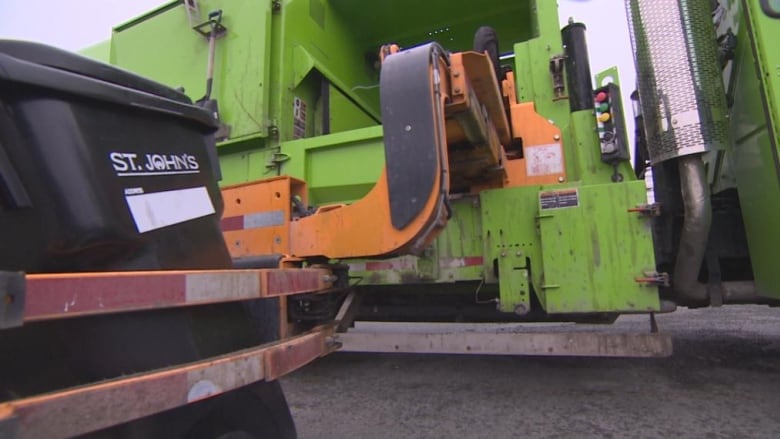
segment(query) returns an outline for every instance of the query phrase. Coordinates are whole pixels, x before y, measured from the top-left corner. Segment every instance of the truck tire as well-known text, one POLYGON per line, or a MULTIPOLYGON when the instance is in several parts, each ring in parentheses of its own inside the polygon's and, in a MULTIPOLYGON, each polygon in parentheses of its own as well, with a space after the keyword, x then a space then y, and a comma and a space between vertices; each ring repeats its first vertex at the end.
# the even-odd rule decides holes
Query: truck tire
POLYGON ((183 438, 187 439, 295 439, 297 435, 292 417, 280 385, 277 381, 256 383, 214 398, 213 408, 202 417, 183 438))
POLYGON ((292 417, 278 381, 255 383, 208 399, 99 431, 79 436, 78 439, 295 439, 297 435, 292 417))
MULTIPOLYGON (((88 373, 86 382, 208 358, 273 341, 279 339, 279 299, 268 299, 239 304, 227 304, 124 315, 113 315, 107 318, 95 319, 73 327, 68 333, 78 335, 73 339, 83 341, 84 346, 72 346, 78 354, 72 355, 74 369, 88 373)), ((296 437, 295 427, 285 398, 278 381, 254 383, 217 396, 83 436, 82 439, 120 438, 125 439, 238 439, 245 437, 292 439, 296 437)))

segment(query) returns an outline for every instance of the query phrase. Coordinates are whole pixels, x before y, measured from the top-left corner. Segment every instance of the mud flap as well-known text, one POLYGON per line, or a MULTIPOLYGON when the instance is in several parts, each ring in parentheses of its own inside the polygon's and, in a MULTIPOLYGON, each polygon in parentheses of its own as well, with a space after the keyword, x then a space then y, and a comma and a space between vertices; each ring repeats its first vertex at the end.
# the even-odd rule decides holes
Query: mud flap
POLYGON ((391 219, 394 228, 402 230, 420 214, 433 192, 436 180, 440 175, 440 147, 437 142, 437 131, 443 122, 438 120, 434 87, 431 73, 434 50, 445 53, 437 44, 428 44, 389 56, 382 65, 380 81, 380 91, 382 118, 384 130, 385 155, 391 219))

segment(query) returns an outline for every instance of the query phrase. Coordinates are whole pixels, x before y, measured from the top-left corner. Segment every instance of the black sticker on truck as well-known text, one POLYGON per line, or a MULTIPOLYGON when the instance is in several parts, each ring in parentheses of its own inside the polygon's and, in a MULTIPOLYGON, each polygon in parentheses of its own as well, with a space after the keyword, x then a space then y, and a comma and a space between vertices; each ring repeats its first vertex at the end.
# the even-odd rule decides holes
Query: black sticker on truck
POLYGON ((565 189, 567 190, 541 192, 539 195, 540 205, 541 210, 576 207, 579 207, 579 198, 577 189, 565 189))
POLYGON ((293 104, 293 114, 294 118, 293 131, 293 139, 297 139, 304 138, 306 133, 307 106, 306 102, 299 98, 295 96, 293 104))

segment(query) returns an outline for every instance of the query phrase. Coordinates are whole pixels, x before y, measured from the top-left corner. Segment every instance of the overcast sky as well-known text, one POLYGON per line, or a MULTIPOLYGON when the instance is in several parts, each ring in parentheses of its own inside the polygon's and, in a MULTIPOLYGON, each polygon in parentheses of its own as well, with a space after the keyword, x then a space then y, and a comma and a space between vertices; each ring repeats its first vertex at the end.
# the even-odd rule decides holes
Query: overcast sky
MULTIPOLYGON (((78 50, 109 38, 113 27, 168 1, 160 0, 0 0, 0 38, 13 38, 39 41, 71 50, 78 50)), ((629 117, 632 113, 627 97, 633 89, 635 78, 623 0, 559 0, 560 24, 565 25, 570 17, 587 24, 592 73, 596 73, 614 65, 619 66, 623 88, 625 111, 629 117)), ((632 120, 627 120, 630 130, 633 125, 632 120)))

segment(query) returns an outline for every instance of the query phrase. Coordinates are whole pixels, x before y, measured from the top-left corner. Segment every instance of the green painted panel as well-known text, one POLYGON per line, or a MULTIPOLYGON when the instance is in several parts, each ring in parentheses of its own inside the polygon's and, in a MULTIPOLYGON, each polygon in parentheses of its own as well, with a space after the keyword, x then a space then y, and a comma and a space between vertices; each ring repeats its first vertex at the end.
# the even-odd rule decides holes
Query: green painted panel
MULTIPOLYGON (((312 205, 351 202, 364 196, 378 180, 384 164, 383 132, 379 122, 378 66, 375 57, 380 44, 395 42, 407 47, 435 39, 451 50, 469 50, 477 27, 488 23, 497 29, 504 53, 514 48, 518 96, 522 102, 535 102, 538 111, 562 129, 569 183, 579 185, 600 215, 607 220, 628 208, 615 200, 624 197, 639 204, 645 200, 642 182, 599 188, 610 180, 612 168, 600 162, 594 115, 588 111, 571 114, 567 100, 553 100, 549 58, 563 53, 555 1, 433 0, 423 2, 400 0, 367 3, 357 0, 283 0, 272 14, 270 0, 200 0, 201 12, 222 8, 228 34, 218 41, 215 91, 224 121, 233 127, 231 139, 219 145, 225 185, 278 175, 290 175, 306 181, 312 205), (323 135, 324 101, 321 92, 325 80, 330 88, 329 122, 332 134, 323 135), (307 107, 303 133, 294 130, 296 97, 307 107)), ((564 303, 573 297, 540 288, 549 275, 560 275, 546 263, 556 247, 548 236, 544 254, 537 216, 540 186, 486 191, 478 195, 452 199, 453 216, 436 242, 420 257, 407 256, 388 260, 390 269, 374 270, 361 284, 436 283, 451 289, 456 281, 484 281, 484 292, 500 290, 500 308, 513 313, 517 305, 529 306, 531 287, 549 312, 582 312, 657 309, 657 294, 642 290, 656 300, 626 302, 636 295, 636 285, 617 293, 615 279, 632 279, 641 273, 617 263, 612 268, 598 267, 593 282, 584 290, 590 302, 564 303)), ((204 93, 207 41, 191 30, 181 3, 173 2, 116 29, 111 44, 111 62, 175 87, 184 86, 192 99, 199 99, 204 93)), ((648 251, 653 264, 648 231, 637 239, 630 226, 623 226, 630 239, 624 242, 638 247, 640 260, 648 251)), ((590 246, 584 219, 568 233, 590 246)), ((612 243, 601 254, 619 255, 628 262, 628 249, 612 243)), ((596 229, 606 237, 607 229, 596 229)))
POLYGON ((742 18, 737 39, 738 45, 734 62, 734 104, 731 110, 731 124, 734 142, 734 163, 740 199, 757 289, 761 295, 780 299, 780 272, 777 268, 776 256, 780 243, 780 236, 777 232, 778 219, 780 215, 780 165, 778 145, 778 116, 780 112, 780 54, 775 47, 780 38, 780 21, 767 16, 760 9, 759 0, 752 0, 741 3, 748 6, 749 20, 742 18), (748 32, 752 29, 756 32, 752 35, 748 32))
POLYGON ((446 282, 484 279, 485 270, 492 270, 492 266, 486 266, 482 257, 483 251, 481 216, 479 198, 475 196, 469 196, 451 201, 452 216, 448 222, 447 226, 438 237, 434 244, 435 251, 438 256, 440 267, 441 281, 446 282))
POLYGON ((552 121, 563 129, 568 119, 569 111, 569 103, 566 99, 553 100, 552 80, 550 72, 550 61, 553 56, 563 56, 563 50, 556 2, 540 0, 534 3, 534 11, 536 15, 532 21, 534 28, 533 39, 524 39, 514 40, 515 64, 515 73, 516 89, 519 102, 534 102, 539 113, 552 121))
POLYGON ((335 87, 330 86, 330 132, 335 133, 373 126, 377 125, 377 122, 368 114, 359 107, 354 104, 347 96, 335 87))
POLYGON ((286 142, 282 144, 281 153, 289 159, 283 163, 282 173, 307 181, 311 204, 322 204, 353 201, 363 197, 374 185, 381 174, 384 163, 384 145, 382 139, 382 126, 376 126, 351 131, 286 142))
MULTIPOLYGON (((273 103, 278 121, 280 140, 285 141, 294 139, 293 120, 293 111, 296 95, 307 100, 308 107, 314 111, 318 104, 320 84, 323 77, 342 94, 347 97, 360 109, 378 121, 379 113, 378 70, 369 56, 378 51, 378 47, 367 49, 362 35, 355 32, 355 24, 347 20, 325 0, 288 0, 282 4, 280 14, 274 16, 275 31, 273 52, 278 61, 274 63, 273 77, 280 88, 273 103)), ((322 118, 321 114, 312 114, 315 119, 322 118)), ((314 135, 313 128, 309 135, 314 135)))
MULTIPOLYGON (((543 307, 545 306, 544 290, 539 289, 542 277, 542 265, 541 246, 536 219, 539 186, 530 186, 486 191, 480 192, 483 252, 485 265, 490 268, 485 272, 487 283, 500 283, 501 270, 499 261, 503 258, 511 257, 510 265, 503 273, 519 267, 530 267, 532 277, 530 281, 543 307), (499 267, 498 278, 493 270, 494 265, 499 267)), ((519 289, 508 290, 501 284, 500 303, 508 304, 518 299, 519 289)))
POLYGON ((349 260, 352 275, 360 278, 360 285, 390 285, 398 283, 429 282, 444 284, 463 281, 476 281, 484 279, 483 274, 487 267, 483 264, 482 251, 481 218, 479 206, 479 197, 470 196, 457 199, 451 201, 452 215, 447 226, 432 246, 425 250, 421 256, 405 256, 386 259, 381 262, 364 260, 349 260))
POLYGON ((101 61, 106 63, 110 63, 110 54, 111 48, 110 39, 105 41, 101 42, 83 49, 79 51, 80 54, 96 60, 101 61))
POLYGON ((447 49, 460 51, 473 49, 474 34, 479 27, 488 24, 497 30, 503 52, 509 52, 513 42, 523 41, 531 38, 534 26, 532 10, 537 2, 530 0, 483 0, 479 1, 467 0, 427 0, 422 2, 414 0, 372 1, 369 6, 364 0, 328 0, 329 4, 345 22, 350 23, 355 33, 361 35, 364 46, 373 50, 383 44, 396 43, 404 47, 408 47, 432 40, 438 41, 447 49))
MULTIPOLYGON (((254 134, 266 135, 269 122, 269 91, 271 12, 271 0, 233 0, 229 2, 214 0, 198 1, 204 22, 209 11, 223 9, 222 21, 228 32, 217 40, 213 97, 219 101, 222 121, 231 126, 230 137, 234 139, 254 134)), ((209 44, 207 39, 191 28, 184 5, 174 2, 115 29, 111 42, 111 63, 140 74, 172 87, 184 87, 186 94, 194 101, 204 97, 206 85, 206 71, 209 44)))
POLYGON ((659 310, 660 304, 657 288, 638 284, 635 279, 655 270, 655 263, 649 218, 627 210, 645 202, 645 188, 642 181, 628 183, 587 186, 559 191, 543 191, 539 193, 538 217, 543 259, 543 283, 538 287, 545 291, 547 312, 560 313, 591 311, 614 312, 643 312, 659 310))
POLYGON ((223 148, 220 155, 220 162, 223 177, 221 183, 222 186, 232 185, 277 176, 276 167, 269 166, 275 151, 267 148, 262 148, 263 140, 258 138, 244 142, 240 148, 229 149, 223 148))
POLYGON ((526 260, 522 252, 516 252, 514 253, 505 253, 500 256, 498 265, 499 269, 499 282, 500 296, 498 305, 498 309, 503 312, 514 313, 521 315, 526 314, 531 308, 530 302, 529 273, 525 266, 526 260))

